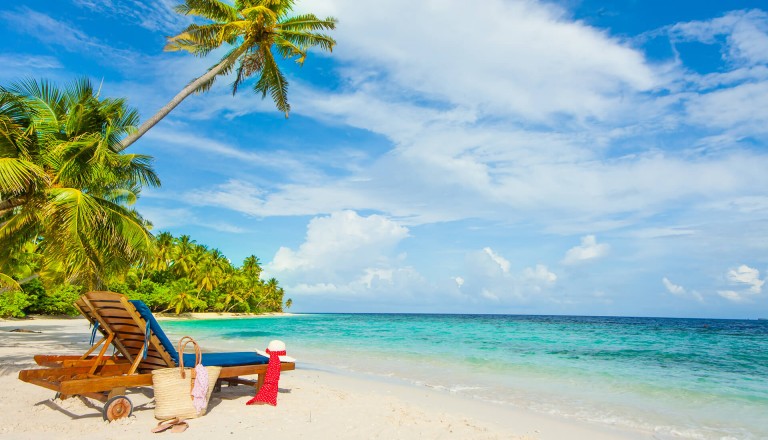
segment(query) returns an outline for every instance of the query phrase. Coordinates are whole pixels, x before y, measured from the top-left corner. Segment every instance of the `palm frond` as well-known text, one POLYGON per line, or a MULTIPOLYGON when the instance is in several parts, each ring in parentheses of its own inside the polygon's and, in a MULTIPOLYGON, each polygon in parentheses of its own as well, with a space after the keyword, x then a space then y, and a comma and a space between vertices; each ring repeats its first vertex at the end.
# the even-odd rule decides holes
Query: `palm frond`
POLYGON ((298 46, 304 51, 308 48, 318 46, 322 49, 327 51, 332 52, 333 48, 336 43, 334 39, 327 35, 322 34, 310 33, 295 31, 283 30, 278 33, 282 38, 298 46))
POLYGON ((8 292, 21 291, 22 289, 18 282, 10 276, 0 272, 0 294, 8 292))
POLYGON ((8 158, 0 157, 0 194, 8 195, 19 194, 36 190, 47 180, 47 176, 44 170, 33 162, 14 158, 8 158))
POLYGON ((282 20, 276 27, 280 29, 292 31, 302 32, 324 30, 334 30, 338 21, 333 17, 327 17, 322 20, 313 14, 302 14, 282 20))
POLYGON ((232 21, 237 19, 237 9, 224 2, 216 0, 185 0, 185 3, 180 5, 175 8, 176 12, 185 15, 194 15, 206 18, 213 21, 220 22, 225 22, 232 21))
POLYGON ((264 63, 259 80, 254 86, 254 91, 262 93, 262 97, 266 97, 267 93, 269 93, 278 109, 284 113, 287 119, 291 107, 287 101, 287 91, 288 83, 285 77, 279 68, 269 48, 261 48, 264 63))

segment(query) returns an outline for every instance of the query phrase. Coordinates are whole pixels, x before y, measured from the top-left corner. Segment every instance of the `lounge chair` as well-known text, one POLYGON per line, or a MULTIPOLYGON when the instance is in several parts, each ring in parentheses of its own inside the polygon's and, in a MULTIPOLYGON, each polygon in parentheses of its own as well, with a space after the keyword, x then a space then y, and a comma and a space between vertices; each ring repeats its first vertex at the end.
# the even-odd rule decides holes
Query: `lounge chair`
MULTIPOLYGON (((79 299, 76 306, 92 325, 94 338, 98 331, 103 336, 82 356, 39 355, 34 358, 38 364, 48 368, 19 371, 20 380, 54 390, 62 398, 78 395, 95 399, 105 403, 102 413, 105 420, 113 420, 129 416, 132 411, 132 404, 125 394, 127 388, 153 385, 151 370, 177 366, 179 354, 165 334, 147 306, 143 302, 129 300, 123 295, 111 292, 89 292, 79 299), (110 357, 105 353, 111 344, 116 351, 110 357), (100 347, 98 354, 92 354, 100 347)), ((268 358, 253 352, 234 352, 230 353, 202 353, 202 363, 207 366, 222 366, 217 387, 224 381, 231 385, 248 384, 259 388, 263 383, 267 368, 268 358), (258 375, 256 381, 239 378, 247 375, 258 375)), ((184 365, 194 365, 194 353, 184 354, 184 365)), ((282 362, 281 371, 295 370, 295 362, 282 362)))

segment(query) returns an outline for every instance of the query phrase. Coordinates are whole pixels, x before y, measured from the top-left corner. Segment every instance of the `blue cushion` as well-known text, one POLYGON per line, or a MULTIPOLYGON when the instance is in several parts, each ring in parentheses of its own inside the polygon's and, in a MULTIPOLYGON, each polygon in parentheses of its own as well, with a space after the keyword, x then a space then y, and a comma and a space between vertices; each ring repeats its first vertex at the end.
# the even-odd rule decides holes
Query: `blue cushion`
MULTIPOLYGON (((233 352, 229 353, 202 353, 202 364, 205 366, 222 366, 220 367, 245 365, 264 364, 268 363, 269 359, 254 352, 233 352)), ((150 309, 141 300, 129 300, 136 308, 142 318, 149 323, 151 331, 158 339, 162 345, 170 355, 174 362, 178 365, 178 353, 175 347, 168 338, 153 315, 150 309)), ((185 353, 184 360, 185 367, 194 367, 195 361, 195 357, 194 353, 185 353)))
POLYGON ((178 354, 176 349, 165 334, 160 325, 153 315, 150 309, 141 300, 129 300, 136 308, 140 315, 145 321, 149 322, 151 331, 158 339, 162 345, 170 355, 174 362, 178 365, 178 354))
MULTIPOLYGON (((247 365, 264 364, 268 363, 269 359, 254 352, 230 352, 228 353, 202 353, 202 364, 205 366, 222 366, 220 367, 247 365)), ((184 353, 184 361, 185 367, 194 367, 195 363, 195 357, 194 353, 184 353)))

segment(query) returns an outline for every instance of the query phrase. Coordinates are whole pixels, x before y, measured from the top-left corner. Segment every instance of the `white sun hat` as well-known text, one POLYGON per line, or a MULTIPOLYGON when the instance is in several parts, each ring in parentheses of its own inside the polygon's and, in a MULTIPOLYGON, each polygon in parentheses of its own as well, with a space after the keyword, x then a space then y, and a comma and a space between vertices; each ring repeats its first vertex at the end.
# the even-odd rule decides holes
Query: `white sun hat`
MULTIPOLYGON (((257 353, 268 358, 270 357, 269 352, 286 352, 286 347, 284 342, 279 340, 271 340, 268 345, 267 351, 263 351, 256 348, 257 353)), ((296 360, 290 356, 284 355, 279 355, 280 362, 295 362, 296 360)))

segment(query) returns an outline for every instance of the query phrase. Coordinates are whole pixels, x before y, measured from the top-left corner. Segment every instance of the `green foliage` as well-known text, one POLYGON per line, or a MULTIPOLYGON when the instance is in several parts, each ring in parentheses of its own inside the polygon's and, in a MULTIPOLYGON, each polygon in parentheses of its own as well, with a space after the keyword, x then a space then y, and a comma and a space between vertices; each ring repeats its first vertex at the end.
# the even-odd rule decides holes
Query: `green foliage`
POLYGON ((24 271, 34 270, 44 274, 47 282, 59 284, 75 282, 91 289, 103 287, 106 276, 111 272, 125 270, 146 257, 153 240, 146 223, 131 206, 143 186, 159 186, 159 180, 150 165, 151 157, 122 153, 120 139, 133 130, 138 121, 138 114, 121 99, 101 98, 88 79, 81 79, 61 88, 47 81, 24 80, 0 90, 0 272, 22 279, 24 271))
MULTIPOLYGON (((139 115, 121 99, 101 98, 88 79, 80 79, 62 89, 47 81, 24 80, 9 87, 0 87, 0 316, 23 316, 30 313, 49 314, 77 314, 72 304, 83 291, 107 288, 144 301, 153 311, 219 311, 252 312, 281 311, 284 292, 275 279, 261 281, 261 267, 256 256, 248 257, 238 269, 219 251, 197 243, 189 237, 161 233, 155 238, 149 232, 150 224, 132 207, 144 186, 160 186, 149 156, 124 153, 125 136, 135 130, 139 115)), ((211 51, 223 43, 234 44, 244 36, 235 23, 254 25, 274 34, 262 42, 247 35, 245 62, 262 50, 271 57, 271 42, 277 43, 283 56, 304 58, 306 49, 316 44, 330 50, 332 39, 322 44, 312 39, 316 29, 333 29, 335 20, 319 21, 310 15, 288 20, 292 1, 276 0, 264 3, 242 0, 232 6, 217 0, 187 1, 188 13, 227 22, 229 37, 209 47, 203 29, 197 37, 191 25, 189 43, 211 51), (300 32, 310 33, 308 40, 297 39, 300 32), (295 46, 279 46, 280 40, 295 46)), ((280 108, 288 111, 284 80, 271 59, 264 58, 265 65, 252 65, 238 72, 237 82, 256 71, 269 78, 262 92, 270 92, 280 108)), ((172 40, 184 46, 184 38, 172 40)))
POLYGON ((126 294, 129 298, 143 300, 152 311, 179 313, 188 312, 214 312, 257 313, 282 311, 284 290, 274 278, 265 282, 260 278, 262 270, 258 257, 248 256, 240 267, 235 267, 219 251, 197 243, 189 236, 174 237, 169 232, 161 232, 157 236, 152 254, 145 265, 135 266, 125 273, 112 278, 107 285, 110 290, 126 294))
POLYGON ((51 315, 62 315, 76 316, 80 313, 73 305, 82 293, 82 289, 80 286, 68 285, 60 285, 48 292, 44 292, 41 296, 37 296, 37 301, 29 306, 28 313, 51 315))
POLYGON ((0 317, 6 318, 9 317, 13 317, 20 318, 26 315, 24 311, 31 303, 27 294, 22 291, 15 290, 13 291, 6 291, 0 294, 0 317))

